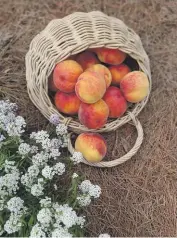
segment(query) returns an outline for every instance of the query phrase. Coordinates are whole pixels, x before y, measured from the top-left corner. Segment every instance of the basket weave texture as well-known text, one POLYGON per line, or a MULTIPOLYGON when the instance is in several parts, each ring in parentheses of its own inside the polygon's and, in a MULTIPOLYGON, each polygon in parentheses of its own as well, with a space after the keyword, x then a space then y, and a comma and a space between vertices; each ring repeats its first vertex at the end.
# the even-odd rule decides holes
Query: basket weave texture
MULTIPOLYGON (((135 118, 145 106, 148 100, 150 94, 141 102, 133 105, 132 109, 124 116, 118 119, 108 121, 106 125, 99 129, 89 129, 84 126, 75 118, 67 117, 59 113, 53 104, 48 94, 48 80, 50 75, 51 75, 56 64, 64 60, 70 56, 81 52, 89 48, 94 48, 103 47, 117 49, 117 48, 126 53, 136 60, 139 66, 140 70, 144 72, 148 77, 150 85, 149 94, 151 89, 151 76, 149 59, 142 45, 140 37, 120 20, 116 18, 108 16, 101 12, 97 11, 93 11, 88 13, 76 12, 61 19, 56 19, 51 21, 42 32, 35 36, 30 45, 29 51, 26 55, 26 72, 27 88, 30 98, 35 105, 48 120, 52 114, 58 114, 60 118, 60 121, 68 125, 69 130, 77 133, 88 132, 96 132, 101 133, 115 130, 126 123, 131 121, 134 118, 133 124, 135 124, 135 118)), ((70 151, 73 152, 73 151, 70 147, 70 151)))

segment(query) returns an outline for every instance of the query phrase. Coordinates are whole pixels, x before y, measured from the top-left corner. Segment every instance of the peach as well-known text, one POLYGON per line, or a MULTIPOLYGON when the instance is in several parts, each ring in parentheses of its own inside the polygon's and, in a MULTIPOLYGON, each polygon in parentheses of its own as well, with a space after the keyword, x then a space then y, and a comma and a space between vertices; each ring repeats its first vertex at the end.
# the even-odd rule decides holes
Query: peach
POLYGON ((101 48, 98 48, 96 51, 98 57, 101 62, 109 64, 116 65, 120 64, 124 61, 126 57, 126 53, 123 52, 118 49, 101 48))
POLYGON ((127 101, 134 103, 140 102, 142 100, 148 95, 149 91, 149 81, 145 73, 144 73, 140 71, 133 71, 124 76, 120 83, 120 88, 124 95, 127 101))
POLYGON ((75 89, 76 93, 78 97, 82 102, 89 103, 89 104, 94 103, 100 100, 103 96, 106 90, 106 84, 104 79, 103 76, 94 72, 85 71, 85 72, 80 75, 76 84, 75 89))
POLYGON ((131 71, 129 67, 128 66, 124 64, 119 64, 121 65, 114 65, 109 67, 110 73, 111 71, 112 79, 112 85, 119 85, 121 80, 125 75, 131 71))
POLYGON ((48 87, 50 91, 55 92, 59 91, 58 90, 53 81, 53 78, 50 78, 48 83, 48 87))
POLYGON ((105 157, 107 150, 107 145, 105 139, 100 134, 96 133, 81 133, 77 138, 75 144, 75 150, 82 153, 82 154, 87 161, 92 163, 99 162, 105 157))
POLYGON ((59 91, 55 94, 54 101, 56 106, 59 111, 69 115, 74 115, 78 113, 79 107, 81 102, 80 101, 74 92, 69 94, 59 91))
POLYGON ((84 51, 86 52, 81 53, 76 57, 76 61, 82 66, 83 70, 84 70, 95 64, 98 64, 99 62, 99 61, 94 53, 88 51, 84 51))
POLYGON ((68 93, 74 92, 75 85, 79 76, 83 71, 82 67, 75 61, 73 60, 66 60, 57 64, 55 68, 54 69, 53 76, 53 80, 56 87, 61 91, 68 93))
POLYGON ((124 114, 127 109, 127 103, 122 93, 119 88, 112 86, 108 88, 103 98, 104 102, 105 101, 109 108, 109 117, 112 118, 116 118, 120 117, 124 114))
POLYGON ((101 64, 96 64, 92 66, 87 69, 86 71, 94 72, 102 74, 104 78, 106 83, 106 87, 108 88, 110 86, 112 79, 111 73, 107 67, 101 64))
POLYGON ((100 128, 106 124, 109 113, 109 109, 106 103, 101 99, 100 100, 93 104, 88 104, 81 102, 79 110, 78 115, 80 122, 88 128, 91 129, 96 129, 100 128))

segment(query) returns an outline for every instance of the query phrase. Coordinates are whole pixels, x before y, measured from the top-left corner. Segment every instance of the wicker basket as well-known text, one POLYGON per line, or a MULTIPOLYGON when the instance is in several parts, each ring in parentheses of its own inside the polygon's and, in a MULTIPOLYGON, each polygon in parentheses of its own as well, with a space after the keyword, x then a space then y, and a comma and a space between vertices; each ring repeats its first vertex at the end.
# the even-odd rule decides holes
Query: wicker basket
MULTIPOLYGON (((134 107, 124 116, 118 119, 108 121, 104 127, 97 130, 93 129, 89 129, 84 126, 76 119, 60 114, 52 103, 48 95, 48 79, 52 72, 56 64, 64 60, 70 56, 81 52, 89 48, 94 48, 103 47, 115 49, 118 48, 129 55, 136 60, 139 66, 140 70, 144 72, 148 77, 150 84, 149 94, 151 90, 151 77, 149 61, 148 57, 142 45, 140 38, 133 30, 129 28, 120 20, 114 17, 110 17, 99 11, 94 11, 89 13, 77 12, 60 19, 52 20, 43 31, 38 34, 32 41, 28 52, 26 56, 26 73, 27 87, 30 99, 47 119, 54 113, 59 115, 61 122, 67 124, 70 131, 77 133, 86 132, 88 131, 101 133, 115 130, 126 123, 131 122, 132 120, 138 131, 138 138, 133 148, 124 156, 113 161, 106 162, 102 162, 95 164, 91 164, 84 160, 83 162, 94 166, 103 167, 111 167, 124 162, 132 157, 138 151, 143 139, 143 132, 140 124, 136 117, 145 106, 149 97, 149 95, 142 101, 140 103, 134 104, 134 107)), ((74 151, 69 140, 69 147, 70 153, 74 151)))

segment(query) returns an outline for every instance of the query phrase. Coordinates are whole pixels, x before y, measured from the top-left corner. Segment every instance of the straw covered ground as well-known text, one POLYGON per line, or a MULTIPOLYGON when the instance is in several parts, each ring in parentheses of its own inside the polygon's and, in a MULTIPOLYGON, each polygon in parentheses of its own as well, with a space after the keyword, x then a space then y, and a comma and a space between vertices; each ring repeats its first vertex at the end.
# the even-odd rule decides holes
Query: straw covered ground
MULTIPOLYGON (((22 115, 26 117, 30 129, 46 127, 47 122, 29 100, 26 88, 24 58, 33 37, 46 26, 51 19, 60 18, 75 11, 83 11, 100 10, 110 15, 118 17, 131 27, 141 36, 143 44, 150 58, 151 64, 153 85, 150 99, 146 107, 138 116, 143 126, 145 135, 143 144, 137 155, 130 161, 120 166, 110 169, 101 169, 93 168, 80 164, 78 170, 85 172, 85 176, 102 187, 102 196, 87 211, 89 224, 87 228, 89 236, 96 236, 101 233, 107 232, 112 236, 176 236, 177 180, 177 85, 176 79, 177 75, 177 46, 176 42, 177 36, 177 0, 171 0, 65 0, 61 1, 55 0, 0 0, 0 97, 6 97, 18 103, 22 115)), ((136 138, 136 132, 132 125, 126 125, 114 133, 110 133, 107 137, 109 149, 108 158, 113 159, 119 157, 131 148, 136 138)))

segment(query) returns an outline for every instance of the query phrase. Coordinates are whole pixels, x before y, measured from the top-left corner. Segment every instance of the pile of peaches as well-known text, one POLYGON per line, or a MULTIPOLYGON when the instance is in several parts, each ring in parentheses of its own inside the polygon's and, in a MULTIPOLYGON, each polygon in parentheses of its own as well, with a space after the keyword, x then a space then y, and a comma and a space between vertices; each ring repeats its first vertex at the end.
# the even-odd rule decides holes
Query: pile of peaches
MULTIPOLYGON (((137 103, 144 99, 148 95, 149 89, 149 81, 145 73, 138 70, 132 71, 132 68, 125 63, 128 56, 123 52, 118 49, 98 48, 93 49, 89 49, 79 54, 73 56, 57 64, 54 69, 52 76, 49 80, 49 90, 55 92, 54 99, 54 103, 59 112, 71 116, 78 115, 79 122, 90 129, 98 129, 104 126, 107 122, 108 118, 119 118, 126 112, 129 103, 137 103)), ((107 150, 107 146, 103 136, 97 133, 82 133, 77 138, 75 144, 75 149, 83 154, 86 160, 90 162, 99 162, 105 157, 107 150)))

